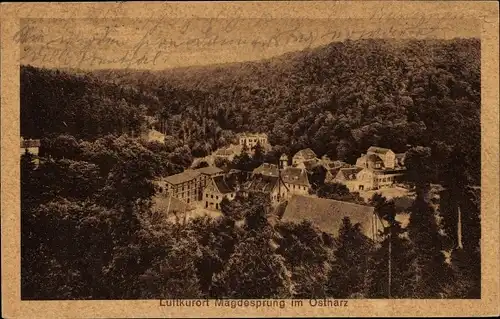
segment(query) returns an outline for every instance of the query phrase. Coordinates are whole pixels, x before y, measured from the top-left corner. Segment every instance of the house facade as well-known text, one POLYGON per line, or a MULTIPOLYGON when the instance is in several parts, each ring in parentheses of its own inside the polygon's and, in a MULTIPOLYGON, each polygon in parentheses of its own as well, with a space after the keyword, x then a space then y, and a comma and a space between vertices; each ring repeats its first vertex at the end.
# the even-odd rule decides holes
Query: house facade
POLYGON ((252 148, 259 143, 263 147, 268 144, 268 139, 267 134, 263 133, 246 133, 239 135, 238 139, 240 147, 241 146, 246 145, 250 148, 252 148))
POLYGON ((21 136, 20 145, 20 154, 22 155, 26 153, 27 152, 35 156, 38 156, 39 152, 39 148, 41 144, 40 140, 38 139, 25 139, 21 136))
POLYGON ((250 181, 243 185, 240 191, 240 194, 245 197, 252 193, 263 193, 269 196, 270 200, 273 205, 279 203, 284 200, 288 197, 289 191, 282 179, 277 176, 273 176, 260 174, 255 174, 250 181))
POLYGON ((204 202, 204 207, 207 209, 216 210, 220 211, 220 205, 221 201, 225 198, 229 200, 233 200, 236 195, 236 189, 226 180, 224 176, 217 176, 210 179, 205 188, 202 201, 204 202))
MULTIPOLYGON (((341 183, 347 186, 351 192, 374 190, 387 187, 391 187, 403 177, 405 171, 404 164, 404 154, 396 154, 390 149, 371 146, 366 153, 357 159, 355 168, 342 168, 336 171, 336 174, 332 181, 341 183)), ((327 174, 328 179, 332 177, 327 174)))
POLYGON ((392 150, 385 148, 371 146, 367 151, 366 155, 369 156, 374 155, 379 157, 383 162, 384 167, 388 169, 393 169, 395 168, 396 160, 396 155, 392 150))
POLYGON ((295 167, 296 166, 303 164, 304 162, 313 160, 314 161, 318 161, 317 156, 313 150, 309 148, 298 151, 293 157, 292 159, 292 163, 295 167))
POLYGON ((308 174, 306 170, 302 168, 285 166, 282 163, 282 168, 279 172, 278 166, 274 164, 264 163, 256 169, 254 169, 253 174, 255 176, 260 175, 276 177, 280 177, 287 190, 286 197, 290 194, 308 194, 311 187, 309 180, 308 174))

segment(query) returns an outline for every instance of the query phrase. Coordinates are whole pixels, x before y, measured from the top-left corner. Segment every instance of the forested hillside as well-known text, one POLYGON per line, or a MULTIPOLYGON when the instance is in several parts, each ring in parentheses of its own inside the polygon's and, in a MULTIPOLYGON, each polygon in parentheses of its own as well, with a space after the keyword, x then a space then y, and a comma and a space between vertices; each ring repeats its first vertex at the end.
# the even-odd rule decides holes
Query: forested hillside
POLYGON ((445 161, 453 150, 465 156, 473 181, 479 182, 480 143, 480 39, 456 39, 448 41, 415 41, 365 40, 334 43, 323 47, 289 54, 265 61, 203 67, 183 68, 158 72, 138 71, 96 71, 91 74, 103 80, 132 86, 158 97, 162 110, 159 115, 166 123, 166 131, 170 133, 181 132, 193 146, 200 140, 217 137, 213 130, 257 131, 268 132, 272 145, 279 145, 278 149, 291 153, 305 147, 312 147, 319 155, 327 153, 332 157, 352 161, 371 145, 379 145, 391 148, 398 152, 405 151, 407 144, 429 146, 440 162, 445 161), (179 88, 197 95, 194 100, 175 93, 179 88))
POLYGON ((268 133, 271 142, 279 152, 293 153, 301 148, 310 147, 320 155, 327 153, 332 157, 352 161, 372 144, 391 148, 398 152, 405 151, 408 144, 431 147, 436 160, 444 164, 453 152, 463 157, 467 167, 468 178, 478 185, 480 165, 480 39, 456 39, 447 41, 429 40, 422 41, 368 40, 337 42, 323 47, 289 54, 264 61, 158 71, 99 70, 71 75, 63 72, 22 68, 22 130, 25 135, 46 135, 56 131, 83 137, 101 136, 107 133, 135 130, 140 126, 139 119, 146 112, 157 117, 161 122, 160 129, 184 141, 196 155, 203 155, 229 142, 233 131, 259 131, 268 133))
MULTIPOLYGON (((21 67, 21 135, 30 138, 42 138, 37 169, 29 152, 21 157, 21 287, 23 299, 270 298, 481 298, 480 187, 470 187, 480 183, 480 41, 474 39, 445 41, 389 41, 375 40, 347 41, 258 62, 151 72, 147 71, 55 71, 25 66, 21 67), (199 217, 175 224, 153 209, 151 198, 156 193, 154 178, 178 173, 191 165, 193 160, 228 142, 239 131, 260 131, 268 133, 274 150, 264 154, 257 147, 251 158, 246 152, 236 156, 230 167, 247 171, 284 152, 290 155, 300 148, 310 147, 320 155, 351 161, 371 145, 389 147, 397 152, 406 151, 407 182, 415 187, 417 196, 409 208, 409 225, 404 229, 395 217, 398 212, 395 202, 376 194, 368 201, 385 224, 380 246, 363 236, 359 225, 345 218, 335 239, 307 221, 300 223, 270 222, 271 205, 268 196, 251 196, 221 203, 222 218, 199 217), (165 144, 142 142, 135 137, 148 124, 147 115, 156 117, 162 130, 171 135, 165 144), (448 191, 438 210, 429 196, 430 184, 438 180, 448 191), (458 224, 463 230, 459 245, 458 224), (389 278, 388 261, 394 266, 389 278), (450 252, 450 262, 441 252, 450 252)), ((357 202, 359 198, 332 186, 318 189, 320 196, 357 202)))

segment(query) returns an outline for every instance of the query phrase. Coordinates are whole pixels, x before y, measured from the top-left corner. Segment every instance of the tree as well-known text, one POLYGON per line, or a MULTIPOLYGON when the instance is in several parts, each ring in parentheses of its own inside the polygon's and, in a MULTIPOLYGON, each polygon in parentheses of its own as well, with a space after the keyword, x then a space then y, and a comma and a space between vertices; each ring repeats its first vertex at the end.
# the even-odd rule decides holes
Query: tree
POLYGON ((185 235, 189 234, 185 233, 176 239, 174 243, 173 238, 167 243, 163 245, 163 249, 168 251, 167 256, 154 259, 151 266, 141 277, 147 284, 147 288, 142 291, 142 298, 181 299, 198 299, 202 297, 197 271, 196 264, 197 260, 201 257, 202 252, 198 243, 194 238, 185 235))
POLYGON ((78 142, 73 136, 69 135, 59 135, 58 137, 46 144, 49 144, 45 148, 45 156, 50 156, 56 159, 60 159, 64 158, 76 160, 80 157, 81 150, 80 146, 78 142))
POLYGON ((368 238, 363 235, 360 228, 360 224, 351 224, 349 217, 344 217, 342 221, 343 222, 339 230, 339 236, 336 240, 336 244, 337 248, 334 253, 334 261, 332 262, 331 269, 327 286, 327 291, 328 295, 337 298, 350 298, 358 294, 364 295, 366 290, 366 280, 365 275, 367 271, 369 256, 373 245, 368 238))
POLYGON ((394 200, 388 200, 377 192, 370 200, 370 204, 374 206, 376 216, 384 225, 382 232, 378 235, 381 239, 380 243, 374 249, 369 261, 370 265, 368 273, 368 295, 372 298, 411 298, 413 290, 413 278, 409 266, 412 260, 412 251, 410 243, 406 237, 406 230, 401 227, 401 223, 396 219, 397 211, 394 200))
POLYGON ((256 233, 252 233, 252 235, 245 238, 237 245, 233 254, 232 254, 223 271, 215 276, 212 292, 216 298, 244 299, 279 298, 290 298, 293 294, 293 285, 290 273, 286 266, 284 257, 275 253, 273 248, 270 242, 271 238, 265 233, 260 234, 256 233))
POLYGON ((313 190, 316 190, 325 184, 324 182, 325 180, 327 170, 321 165, 318 165, 313 168, 311 172, 307 173, 309 174, 309 180, 311 184, 313 190))
POLYGON ((331 254, 331 248, 323 240, 322 234, 308 221, 304 221, 300 223, 282 222, 276 225, 276 228, 280 234, 280 238, 278 241, 279 246, 276 252, 284 256, 286 261, 287 268, 290 269, 295 288, 294 298, 322 298, 326 297, 325 286, 329 269, 328 261, 331 254))
POLYGON ((410 220, 407 227, 409 239, 412 243, 414 257, 411 264, 411 269, 415 283, 413 294, 414 298, 436 298, 441 297, 450 274, 449 268, 445 263, 445 258, 442 252, 442 238, 440 234, 434 210, 421 196, 417 196, 410 210, 410 220))
POLYGON ((252 158, 254 162, 255 167, 257 167, 261 165, 264 161, 265 153, 265 151, 263 147, 260 143, 261 142, 257 142, 255 146, 252 148, 253 152, 252 158))
POLYGON ((195 168, 199 168, 208 167, 209 165, 207 161, 200 161, 197 163, 198 164, 193 167, 195 168))
POLYGON ((415 187, 420 196, 427 197, 427 193, 429 189, 429 185, 433 177, 433 168, 431 156, 431 149, 428 147, 417 146, 412 148, 406 153, 405 160, 405 165, 407 169, 407 173, 406 174, 408 181, 412 183, 415 187))
POLYGON ((229 160, 220 157, 216 157, 214 161, 214 165, 219 168, 223 169, 230 166, 230 164, 229 160))
POLYGON ((232 168, 244 171, 253 171, 254 168, 256 168, 255 164, 252 159, 248 154, 248 153, 243 152, 239 155, 236 155, 233 160, 231 166, 232 168))
POLYGON ((336 183, 326 183, 317 188, 316 193, 318 197, 330 199, 343 201, 347 201, 360 204, 365 204, 364 198, 360 197, 359 193, 351 193, 347 187, 343 184, 335 182, 336 183))

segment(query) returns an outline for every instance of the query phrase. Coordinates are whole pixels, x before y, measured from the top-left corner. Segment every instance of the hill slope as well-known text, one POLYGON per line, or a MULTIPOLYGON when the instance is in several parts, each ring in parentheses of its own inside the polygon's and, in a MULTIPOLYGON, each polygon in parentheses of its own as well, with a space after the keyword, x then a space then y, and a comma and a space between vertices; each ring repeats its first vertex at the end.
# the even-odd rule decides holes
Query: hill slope
POLYGON ((331 156, 351 161, 369 146, 378 145, 392 148, 397 152, 406 150, 406 144, 431 146, 439 153, 448 154, 452 148, 466 153, 471 166, 480 164, 480 39, 457 39, 444 41, 432 40, 365 40, 340 42, 305 51, 291 53, 264 61, 186 68, 152 72, 146 71, 105 70, 88 72, 86 76, 120 87, 129 87, 154 98, 154 102, 144 102, 161 122, 161 130, 182 139, 200 154, 225 143, 231 131, 260 131, 269 133, 271 143, 280 151, 291 153, 303 147, 312 147, 319 155, 327 153, 331 156))

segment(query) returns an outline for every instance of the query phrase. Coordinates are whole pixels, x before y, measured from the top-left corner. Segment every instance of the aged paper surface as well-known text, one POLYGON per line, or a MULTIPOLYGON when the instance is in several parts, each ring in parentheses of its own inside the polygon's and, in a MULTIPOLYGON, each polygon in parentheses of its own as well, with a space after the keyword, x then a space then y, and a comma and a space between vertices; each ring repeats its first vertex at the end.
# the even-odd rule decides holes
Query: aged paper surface
MULTIPOLYGON (((31 317, 296 317, 395 316, 486 316, 499 314, 499 187, 498 4, 494 2, 346 2, 320 1, 286 2, 259 1, 212 3, 10 3, 1 5, 1 105, 2 315, 8 318, 31 317), (160 181, 159 193, 169 193, 171 185, 183 183, 181 171, 203 156, 210 167, 191 170, 209 178, 200 190, 166 201, 166 213, 179 205, 184 224, 176 213, 169 227, 185 227, 188 205, 221 211, 220 193, 232 199, 239 191, 247 197, 256 180, 233 188, 207 154, 214 151, 215 157, 231 157, 228 139, 255 149, 256 142, 270 145, 261 170, 262 181, 278 180, 269 197, 280 209, 280 195, 287 196, 283 219, 292 224, 307 215, 323 233, 321 243, 328 242, 326 232, 336 236, 342 217, 324 222, 319 216, 326 205, 338 205, 338 197, 329 197, 312 180, 315 171, 307 166, 308 148, 320 153, 315 166, 342 165, 326 171, 326 177, 346 185, 342 206, 353 222, 359 222, 373 249, 385 252, 378 229, 392 229, 385 219, 355 219, 373 208, 358 204, 378 190, 385 196, 396 189, 399 165, 409 171, 426 166, 415 160, 428 149, 447 151, 445 169, 433 162, 448 178, 447 190, 467 184, 467 191, 480 194, 479 228, 469 228, 473 208, 458 205, 458 231, 452 237, 448 253, 467 251, 468 239, 477 238, 477 259, 471 258, 463 273, 452 267, 449 283, 443 275, 407 290, 402 286, 401 261, 396 255, 412 251, 416 259, 436 248, 417 235, 429 231, 410 218, 409 233, 411 248, 398 253, 396 243, 380 269, 374 260, 340 255, 342 244, 321 250, 316 242, 308 247, 318 254, 311 258, 279 248, 285 246, 286 232, 270 239, 275 250, 270 254, 257 243, 272 229, 283 229, 280 223, 259 227, 253 218, 242 219, 243 239, 222 263, 222 270, 209 273, 210 295, 194 292, 209 264, 197 264, 208 253, 182 237, 174 237, 183 245, 159 246, 174 252, 185 270, 164 275, 171 261, 140 270, 133 276, 120 275, 138 267, 146 246, 122 245, 128 259, 105 261, 108 247, 135 225, 112 222, 113 212, 127 212, 129 202, 138 202, 148 184, 135 185, 142 173, 156 168, 135 165, 142 146, 133 141, 143 123, 134 116, 139 108, 155 119, 147 139, 178 145, 157 166, 168 171, 160 181), (39 156, 37 173, 54 164, 76 173, 61 181, 61 190, 47 193, 50 181, 41 179, 29 195, 22 197, 19 141, 22 136, 21 151, 39 156), (320 271, 303 265, 326 251, 336 254, 331 262, 338 278, 320 287, 307 286, 308 281, 317 283, 320 271), (129 149, 100 183, 98 159, 84 156, 90 148, 96 155, 102 145, 106 148, 129 149), (51 194, 43 203, 26 209, 33 218, 29 231, 21 232, 21 202, 28 207, 37 194, 51 194), (389 271, 388 289, 369 286, 379 271, 389 271), (287 174, 304 171, 307 187, 315 190, 314 195, 287 174), (261 269, 286 269, 255 283, 261 269), (105 145, 94 141, 108 134, 127 135, 105 145), (242 271, 249 263, 246 255, 262 258, 262 268, 251 263, 250 273, 242 271), (323 131, 341 122, 347 123, 348 133, 323 131), (358 265, 360 282, 342 277, 358 265), (471 113, 480 100, 480 131, 471 113), (480 259, 480 281, 474 282, 472 268, 480 259), (85 214, 85 221, 72 228, 72 215, 85 214), (248 299, 231 304, 216 301, 217 296, 234 300, 248 299), (112 224, 111 230, 94 220, 95 215, 112 224), (350 172, 343 181, 336 173, 343 169, 350 172), (425 111, 425 105, 439 106, 441 111, 425 111), (47 140, 62 141, 61 145, 48 147, 47 140), (394 149, 396 158, 389 158, 385 147, 394 149), (414 159, 403 165, 398 154, 414 159), (277 163, 276 177, 267 162, 277 163), (49 216, 43 227, 37 223, 42 216, 49 216), (83 155, 69 155, 75 150, 74 141, 83 155), (439 281, 439 293, 428 287, 439 281), (473 145, 476 130, 481 146, 473 145), (300 266, 289 266, 296 255, 300 266), (181 156, 187 146, 191 159, 181 156), (480 82, 480 96, 473 90, 480 82), (343 54, 346 62, 332 57, 343 54), (377 175, 369 184, 362 180, 377 175), (404 122, 396 115, 406 113, 404 122), (371 265, 361 268, 359 260, 371 265), (81 256, 93 256, 90 262, 81 256)), ((418 191, 425 183, 422 170, 407 182, 418 191)), ((430 274, 409 268, 408 274, 418 282, 430 274)), ((154 147, 144 153, 146 163, 156 162, 154 147)), ((149 221, 151 234, 156 234, 155 222, 149 221)))

